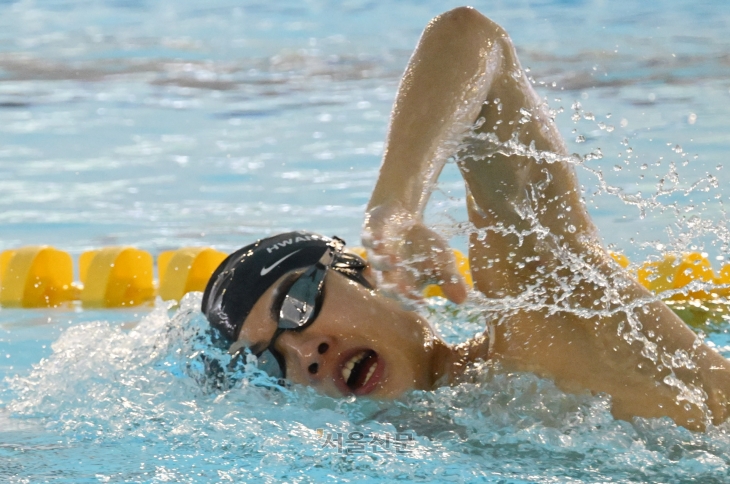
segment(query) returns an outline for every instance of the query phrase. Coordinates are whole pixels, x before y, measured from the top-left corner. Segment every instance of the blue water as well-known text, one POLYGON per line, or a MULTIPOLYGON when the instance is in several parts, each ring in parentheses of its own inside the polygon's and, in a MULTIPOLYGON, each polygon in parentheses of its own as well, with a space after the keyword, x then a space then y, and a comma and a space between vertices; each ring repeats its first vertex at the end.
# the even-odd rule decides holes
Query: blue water
MULTIPOLYGON (((50 243, 76 256, 87 249, 127 243, 153 252, 202 243, 228 252, 258 237, 286 229, 303 228, 341 236, 357 245, 363 209, 377 173, 390 109, 401 73, 425 23, 455 2, 283 1, 278 2, 104 1, 0 1, 0 249, 50 243)), ((471 382, 429 393, 416 392, 396 402, 331 400, 303 388, 279 388, 250 369, 234 369, 215 379, 205 367, 228 358, 206 341, 204 320, 195 311, 200 295, 190 295, 179 310, 165 306, 118 311, 0 309, 0 482, 389 482, 394 480, 514 483, 683 482, 724 483, 730 474, 730 438, 726 424, 695 435, 664 420, 615 421, 606 396, 568 395, 534 376, 509 374, 491 366, 475 369, 471 382), (355 432, 391 439, 389 447, 357 444, 355 432), (342 451, 324 444, 342 434, 342 451)), ((716 268, 730 257, 730 232, 725 211, 730 174, 724 165, 730 144, 730 10, 728 2, 518 1, 475 4, 508 30, 538 91, 549 103, 570 149, 582 157, 577 169, 589 209, 607 243, 637 264, 672 250, 706 251, 716 268)), ((454 166, 447 166, 427 217, 463 249, 457 221, 464 220, 462 183, 454 166)), ((462 341, 482 327, 472 308, 456 309, 435 301, 425 310, 448 341, 462 341)), ((697 328, 728 357, 730 342, 724 324, 697 328)))

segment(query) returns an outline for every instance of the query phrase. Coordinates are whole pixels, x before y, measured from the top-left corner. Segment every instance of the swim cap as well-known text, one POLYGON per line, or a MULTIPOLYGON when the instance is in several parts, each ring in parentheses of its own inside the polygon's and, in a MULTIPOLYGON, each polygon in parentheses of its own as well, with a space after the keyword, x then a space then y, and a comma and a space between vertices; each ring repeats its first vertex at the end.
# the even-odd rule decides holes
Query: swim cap
MULTIPOLYGON (((332 244, 332 239, 317 234, 301 231, 294 231, 259 240, 229 255, 212 274, 204 293, 201 308, 212 327, 216 328, 225 339, 232 343, 237 340, 243 323, 253 307, 264 292, 283 275, 291 271, 314 265, 332 244)), ((354 254, 340 254, 343 259, 340 263, 335 262, 332 267, 336 270, 370 288, 362 273, 367 264, 354 254)))

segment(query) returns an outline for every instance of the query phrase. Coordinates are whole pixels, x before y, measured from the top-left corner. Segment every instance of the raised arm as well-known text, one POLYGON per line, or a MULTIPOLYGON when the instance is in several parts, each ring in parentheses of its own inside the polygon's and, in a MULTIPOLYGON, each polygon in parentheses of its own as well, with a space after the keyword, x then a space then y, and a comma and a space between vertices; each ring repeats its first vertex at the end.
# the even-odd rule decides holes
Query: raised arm
MULTIPOLYGON (((427 26, 404 74, 394 106, 381 171, 366 212, 363 240, 377 269, 382 269, 385 281, 398 292, 414 294, 420 278, 441 279, 447 296, 458 303, 464 298, 464 285, 454 268, 450 251, 439 237, 422 224, 423 212, 434 185, 447 159, 459 153, 460 164, 470 195, 470 218, 477 228, 504 226, 519 234, 539 233, 534 224, 552 226, 552 232, 572 244, 580 243, 580 236, 593 233, 593 226, 580 201, 572 168, 564 163, 548 163, 565 154, 564 144, 520 66, 510 40, 502 28, 472 8, 460 7, 436 17, 427 26), (572 206, 557 219, 555 212, 538 214, 539 220, 525 218, 525 192, 547 178, 554 180, 544 196, 558 196, 554 203, 572 206), (553 158, 540 164, 533 159, 543 155, 553 158)), ((518 293, 531 274, 528 267, 523 275, 507 269, 507 257, 518 246, 517 259, 533 254, 537 241, 534 235, 524 244, 524 237, 492 236, 490 252, 497 264, 476 263, 472 267, 489 266, 494 285, 513 294, 518 293)), ((482 284, 481 291, 488 294, 492 290, 482 284)))
POLYGON ((369 250, 374 265, 383 271, 385 283, 393 286, 393 290, 402 294, 417 294, 419 276, 435 277, 439 273, 447 297, 460 303, 466 296, 464 283, 454 267, 453 258, 444 241, 423 225, 423 213, 434 185, 447 159, 455 154, 461 141, 477 118, 498 67, 494 65, 495 51, 499 51, 498 38, 490 37, 480 28, 468 28, 475 18, 486 19, 473 9, 464 7, 450 11, 433 19, 426 28, 403 76, 394 106, 380 174, 367 208, 362 242, 369 250))
POLYGON ((372 194, 368 209, 395 203, 416 217, 422 214, 432 189, 447 159, 456 153, 461 140, 474 124, 485 100, 495 74, 502 70, 497 61, 501 56, 500 36, 488 35, 481 26, 473 27, 474 19, 488 20, 472 8, 462 7, 443 14, 433 19, 425 29, 401 81, 398 93, 393 109, 380 176, 372 194))
POLYGON ((456 274, 447 244, 423 224, 423 211, 445 160, 454 155, 466 182, 469 217, 473 227, 469 248, 472 273, 477 289, 489 298, 500 298, 506 309, 494 326, 490 356, 509 369, 534 372, 554 379, 564 390, 604 392, 612 396, 614 415, 620 418, 669 416, 689 428, 703 428, 708 421, 721 422, 727 417, 730 391, 730 364, 701 341, 672 311, 614 263, 603 248, 581 199, 572 163, 551 118, 522 71, 509 38, 501 28, 471 8, 457 8, 434 19, 425 30, 402 81, 395 103, 381 173, 367 209, 363 238, 375 267, 383 271, 383 281, 397 292, 412 294, 424 278, 441 279, 447 296, 459 303, 465 296, 463 283, 456 274))

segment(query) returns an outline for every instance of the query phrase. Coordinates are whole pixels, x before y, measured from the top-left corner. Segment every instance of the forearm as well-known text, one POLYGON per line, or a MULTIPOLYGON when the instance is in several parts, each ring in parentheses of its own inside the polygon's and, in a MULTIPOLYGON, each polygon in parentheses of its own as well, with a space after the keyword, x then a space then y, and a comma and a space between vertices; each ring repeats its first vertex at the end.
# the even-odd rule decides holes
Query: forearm
POLYGON ((412 57, 400 85, 393 111, 380 174, 367 210, 384 204, 397 203, 408 213, 418 216, 422 214, 432 189, 447 159, 457 151, 459 144, 477 118, 495 73, 501 71, 501 59, 499 39, 507 36, 501 29, 473 9, 459 8, 436 17, 426 28, 412 57))
MULTIPOLYGON (((544 103, 533 89, 522 69, 511 41, 499 27, 482 17, 481 35, 487 32, 493 40, 489 88, 481 105, 477 125, 466 141, 462 143, 456 158, 468 187, 469 217, 474 226, 470 245, 473 270, 482 272, 475 275, 478 288, 490 297, 519 294, 541 274, 535 271, 539 268, 543 274, 555 271, 567 252, 583 255, 591 251, 596 259, 607 257, 598 243, 594 226, 582 202, 577 179, 562 139, 544 103)), ((551 285, 550 281, 543 279, 544 284, 551 285)))
MULTIPOLYGON (((448 158, 458 153, 460 167, 476 203, 485 214, 486 226, 501 225, 517 232, 535 231, 537 224, 549 228, 551 233, 573 242, 594 229, 581 203, 573 170, 566 160, 563 141, 545 108, 522 71, 511 41, 503 29, 473 9, 459 8, 435 18, 425 30, 401 83, 394 107, 380 174, 367 208, 368 215, 382 206, 395 207, 401 219, 420 219, 437 178, 448 158), (529 216, 530 203, 544 207, 533 220, 529 216)), ((511 239, 505 244, 514 246, 517 241, 511 239)))
MULTIPOLYGON (((472 268, 495 267, 501 270, 505 284, 519 290, 525 280, 507 259, 524 260, 536 256, 539 235, 547 230, 553 237, 552 243, 573 245, 593 227, 581 203, 573 170, 564 159, 565 147, 553 123, 520 67, 513 45, 503 29, 473 9, 460 7, 435 18, 426 29, 404 75, 393 110, 381 171, 366 211, 363 244, 387 257, 400 250, 397 245, 413 239, 407 231, 422 224, 422 214, 437 178, 446 160, 455 154, 477 210, 470 210, 470 218, 477 228, 491 231, 486 242, 490 261, 472 259, 472 268)), ((392 262, 378 267, 386 270, 392 267, 392 262)), ((535 273, 523 265, 522 272, 535 273)), ((399 255, 409 255, 404 249, 399 255)))

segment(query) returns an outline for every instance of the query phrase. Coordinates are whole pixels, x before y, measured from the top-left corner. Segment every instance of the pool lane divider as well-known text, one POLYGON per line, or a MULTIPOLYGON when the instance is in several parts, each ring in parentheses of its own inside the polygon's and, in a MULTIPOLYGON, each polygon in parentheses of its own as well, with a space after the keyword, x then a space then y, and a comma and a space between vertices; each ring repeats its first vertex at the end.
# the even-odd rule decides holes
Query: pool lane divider
POLYGON ((203 291, 208 279, 214 270, 227 255, 211 248, 191 247, 161 253, 157 258, 159 284, 155 284, 153 257, 149 252, 132 247, 110 247, 84 252, 78 258, 80 282, 73 281, 73 262, 69 254, 49 246, 34 246, 0 252, 0 306, 29 308, 65 306, 79 300, 85 308, 109 308, 132 307, 151 303, 159 295, 164 300, 179 300, 188 292, 203 291))
MULTIPOLYGON (((78 259, 79 281, 74 281, 73 260, 69 254, 50 246, 32 246, 0 252, 0 307, 37 308, 67 306, 78 300, 84 308, 116 308, 149 305, 158 295, 161 299, 178 301, 188 292, 203 291, 211 274, 227 254, 208 247, 188 247, 160 253, 157 258, 157 282, 154 277, 154 260, 149 252, 128 246, 108 247, 82 253, 78 259)), ((725 264, 716 275, 705 254, 688 253, 677 255, 666 255, 662 260, 647 262, 641 265, 635 274, 640 283, 655 293, 679 289, 694 281, 710 283, 721 287, 674 294, 668 299, 679 300, 693 299, 707 301, 730 296, 730 280, 730 264, 725 264)), ((473 287, 468 258, 458 250, 454 250, 457 266, 469 286, 473 287)), ((424 297, 444 297, 441 287, 431 284, 424 289, 424 297)), ((612 254, 616 263, 625 268, 629 268, 629 261, 623 254, 612 254)), ((366 258, 365 249, 355 247, 349 250, 366 258)))

